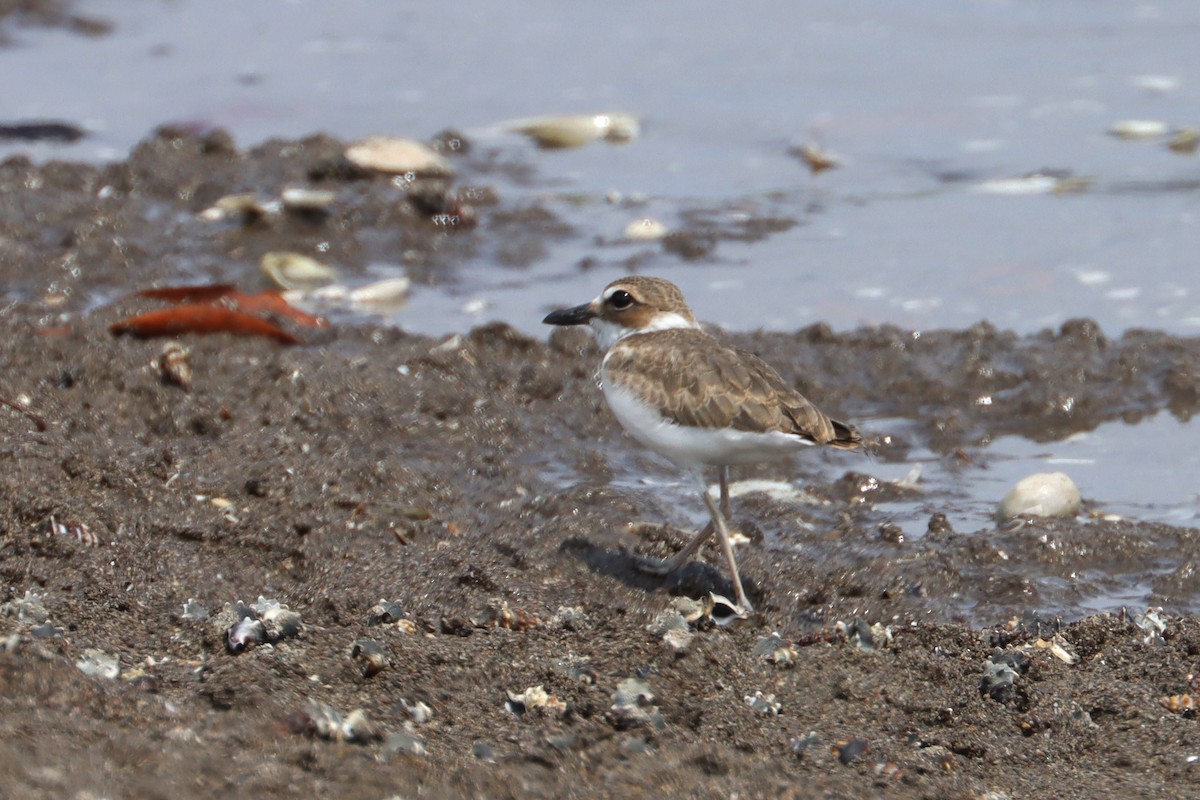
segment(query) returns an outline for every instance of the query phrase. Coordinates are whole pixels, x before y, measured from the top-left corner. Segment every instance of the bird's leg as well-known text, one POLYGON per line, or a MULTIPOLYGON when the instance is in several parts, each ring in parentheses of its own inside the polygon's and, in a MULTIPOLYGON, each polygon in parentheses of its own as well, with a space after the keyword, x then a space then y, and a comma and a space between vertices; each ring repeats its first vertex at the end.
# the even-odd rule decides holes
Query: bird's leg
MULTIPOLYGON (((714 522, 710 520, 702 530, 681 550, 671 558, 659 562, 643 561, 637 565, 639 571, 649 574, 661 576, 669 575, 688 563, 694 554, 708 539, 716 530, 714 522)), ((723 465, 718 467, 720 487, 721 508, 726 517, 731 518, 731 505, 728 486, 728 467, 723 465)), ((707 490, 702 488, 703 493, 707 496, 707 490)))
POLYGON ((735 601, 745 613, 749 614, 753 613, 753 608, 744 591, 736 562, 728 529, 721 512, 710 496, 707 491, 702 491, 702 497, 709 510, 718 535, 722 551, 728 564, 735 592, 735 601))

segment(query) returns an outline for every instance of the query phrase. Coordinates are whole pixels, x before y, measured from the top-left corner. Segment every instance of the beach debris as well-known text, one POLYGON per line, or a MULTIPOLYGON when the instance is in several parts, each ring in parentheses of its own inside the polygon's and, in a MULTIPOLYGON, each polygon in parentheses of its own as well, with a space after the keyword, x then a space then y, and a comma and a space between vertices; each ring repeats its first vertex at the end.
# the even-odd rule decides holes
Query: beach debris
POLYGON ((229 284, 163 287, 138 291, 137 296, 174 303, 173 307, 127 318, 111 324, 108 328, 113 335, 127 334, 140 338, 196 333, 203 334, 223 332, 244 335, 266 336, 285 344, 298 344, 300 340, 274 323, 256 314, 269 314, 285 318, 303 326, 322 327, 329 325, 325 320, 294 308, 275 290, 246 295, 229 284))
POLYGON ((1093 179, 1074 175, 1061 171, 1035 171, 1022 176, 992 179, 976 184, 972 189, 977 192, 1001 195, 1028 195, 1061 194, 1082 191, 1092 184, 1093 179))
POLYGON ((311 700, 304 709, 290 716, 286 722, 294 734, 301 734, 332 741, 360 744, 365 744, 383 739, 383 730, 369 719, 365 711, 358 709, 345 714, 326 704, 311 700))
POLYGON ((805 735, 792 738, 789 743, 789 748, 793 754, 798 758, 803 758, 806 753, 821 745, 822 741, 815 731, 811 731, 805 735))
POLYGON ((169 341, 165 345, 153 365, 158 371, 163 384, 178 386, 185 391, 190 391, 193 375, 190 359, 191 352, 178 341, 169 341))
POLYGON ((832 751, 837 757, 840 763, 844 765, 849 765, 867 752, 869 745, 867 740, 860 738, 851 738, 839 741, 833 746, 832 751))
POLYGON ((665 726, 665 720, 653 703, 655 697, 648 683, 638 678, 628 678, 619 682, 608 715, 610 721, 619 731, 635 727, 652 726, 660 729, 665 726))
POLYGON ((119 659, 95 648, 89 648, 84 650, 80 658, 76 663, 77 668, 86 675, 93 677, 97 677, 114 680, 120 676, 121 672, 119 659))
POLYGON ((1163 697, 1160 701, 1165 708, 1172 713, 1179 714, 1189 718, 1197 715, 1200 711, 1200 695, 1186 694, 1179 694, 1163 697))
POLYGON ((73 519, 65 519, 61 521, 52 516, 49 521, 49 531, 51 535, 72 540, 84 546, 95 547, 103 544, 97 535, 93 533, 87 524, 73 519))
POLYGON ((260 596, 252 607, 240 601, 226 605, 213 619, 212 626, 224 632, 227 650, 231 653, 238 654, 265 642, 273 644, 285 639, 297 636, 302 630, 301 615, 274 600, 260 596))
POLYGON ((560 606, 550 620, 550 625, 567 630, 582 630, 587 626, 588 617, 584 607, 578 606, 560 606))
POLYGON ((1181 154, 1194 154, 1200 146, 1200 130, 1193 127, 1187 127, 1177 131, 1167 140, 1166 144, 1167 148, 1174 152, 1181 154))
POLYGON ((567 705, 555 696, 546 692, 542 684, 527 688, 521 693, 507 692, 508 698, 505 707, 511 714, 520 718, 530 711, 536 710, 543 716, 562 716, 566 711, 567 705))
POLYGON ((773 632, 759 638, 753 648, 751 654, 753 658, 765 661, 781 668, 793 667, 798 653, 794 647, 777 632, 773 632))
POLYGON ((1019 650, 1006 651, 996 650, 990 658, 984 662, 983 673, 980 683, 980 693, 999 703, 1006 705, 1016 697, 1015 686, 1017 679, 1028 671, 1030 661, 1027 654, 1019 650))
POLYGON ((1034 647, 1040 649, 1046 649, 1057 659, 1069 665, 1073 665, 1079 662, 1080 657, 1069 648, 1069 645, 1061 635, 1056 635, 1049 640, 1038 638, 1033 644, 1034 647))
POLYGON ((361 673, 364 678, 372 677, 386 669, 389 664, 389 660, 383 647, 379 642, 368 639, 359 639, 353 643, 350 656, 357 664, 361 673))
POLYGON ((816 175, 826 170, 841 166, 841 159, 836 155, 811 142, 806 142, 789 149, 788 154, 801 159, 809 169, 812 174, 816 175))
POLYGON ((363 169, 384 173, 416 177, 451 177, 456 172, 450 162, 427 144, 412 139, 382 135, 377 135, 355 142, 345 149, 345 159, 363 169))
POLYGON ((893 641, 893 635, 890 626, 885 626, 881 623, 872 624, 861 618, 858 618, 849 623, 839 621, 835 626, 836 633, 846 641, 863 650, 870 651, 891 645, 893 641))
POLYGON ((409 715, 412 725, 422 725, 431 721, 434 715, 434 711, 429 705, 422 701, 418 701, 411 704, 402 697, 399 701, 409 715))
POLYGON ((407 616, 400 601, 390 601, 383 598, 368 611, 367 626, 393 626, 406 633, 415 633, 416 626, 407 616))
POLYGON ((9 408, 23 415, 33 424, 37 431, 42 432, 46 431, 48 426, 43 418, 29 410, 27 406, 33 401, 28 395, 23 394, 18 397, 16 401, 10 400, 4 397, 0 397, 0 404, 9 408))
POLYGON ((287 187, 280 193, 280 200, 284 210, 299 216, 319 219, 328 214, 336 200, 337 195, 335 191, 305 187, 287 187))
POLYGON ((532 613, 518 607, 512 607, 505 600, 489 605, 482 611, 471 619, 471 623, 477 628, 496 627, 520 632, 542 625, 542 620, 532 613))
POLYGON ((15 617, 18 621, 26 623, 41 623, 49 620, 49 613, 44 604, 45 595, 32 590, 26 590, 23 596, 6 602, 0 606, 0 617, 15 617))
POLYGON ((646 217, 629 223, 624 230, 624 235, 626 239, 634 241, 655 241, 663 238, 670 232, 665 224, 655 219, 646 217))
POLYGON ((1149 645, 1157 645, 1166 644, 1163 635, 1166 629, 1168 620, 1161 607, 1149 608, 1144 613, 1135 615, 1133 619, 1134 624, 1146 634, 1142 643, 1149 645))
POLYGON ((621 113, 591 115, 571 115, 538 117, 514 121, 506 124, 507 129, 525 135, 542 149, 564 149, 581 147, 590 143, 601 140, 613 143, 627 143, 637 137, 640 131, 640 124, 637 116, 621 113))
POLYGON ((183 605, 180 616, 180 620, 201 622, 208 619, 210 615, 209 610, 192 598, 189 598, 183 605))
POLYGON ((352 286, 342 283, 334 283, 316 288, 288 290, 282 293, 285 300, 293 304, 315 304, 352 310, 358 313, 387 313, 397 310, 406 304, 412 281, 407 276, 394 276, 359 286, 352 286))
POLYGON ((1069 476, 1062 472, 1031 474, 1018 482, 1005 496, 998 507, 997 518, 1001 521, 1032 517, 1073 517, 1079 513, 1081 502, 1079 490, 1069 476))
POLYGON ((383 754, 387 759, 397 755, 425 756, 427 752, 424 739, 407 731, 391 731, 385 736, 382 748, 383 754))
POLYGON ((764 716, 777 716, 781 711, 782 707, 782 703, 778 702, 774 694, 764 694, 760 691, 756 691, 754 695, 748 695, 744 697, 744 700, 754 712, 764 716))
POLYGON ((230 219, 236 219, 244 225, 253 225, 271 214, 276 213, 280 210, 281 204, 264 199, 260 194, 247 192, 222 196, 210 207, 200 212, 199 216, 202 220, 214 222, 230 219))
POLYGON ((311 288, 336 281, 338 274, 336 270, 309 256, 300 253, 281 251, 274 251, 263 254, 260 263, 263 273, 278 286, 284 289, 300 289, 311 288))
POLYGON ((1124 140, 1140 140, 1160 137, 1168 133, 1169 129, 1168 125, 1164 122, 1156 120, 1140 119, 1129 119, 1116 122, 1109 127, 1108 134, 1124 140))

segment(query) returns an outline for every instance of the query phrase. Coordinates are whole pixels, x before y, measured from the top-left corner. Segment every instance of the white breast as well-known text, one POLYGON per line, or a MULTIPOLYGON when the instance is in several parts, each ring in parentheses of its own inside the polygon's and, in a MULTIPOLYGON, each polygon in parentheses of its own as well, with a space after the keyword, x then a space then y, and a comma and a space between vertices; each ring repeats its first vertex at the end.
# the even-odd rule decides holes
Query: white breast
POLYGON ((775 431, 763 433, 741 431, 730 428, 718 429, 689 427, 672 422, 601 368, 602 388, 611 410, 627 431, 642 444, 662 454, 684 469, 704 465, 737 465, 775 459, 795 452, 812 443, 799 437, 775 431))

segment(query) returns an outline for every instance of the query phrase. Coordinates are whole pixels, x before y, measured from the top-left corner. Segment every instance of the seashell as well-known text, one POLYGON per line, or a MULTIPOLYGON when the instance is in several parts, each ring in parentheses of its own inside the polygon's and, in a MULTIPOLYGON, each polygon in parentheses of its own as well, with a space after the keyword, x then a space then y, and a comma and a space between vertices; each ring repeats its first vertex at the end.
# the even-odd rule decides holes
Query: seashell
POLYGON ((373 640, 360 639, 354 643, 351 652, 351 658, 357 662, 363 677, 371 677, 383 671, 390 663, 382 645, 373 640))
POLYGON ((23 597, 6 602, 0 606, 0 617, 15 617, 21 622, 28 622, 39 623, 48 620, 49 614, 43 603, 45 596, 30 590, 26 590, 23 597))
POLYGON ((349 290, 346 296, 351 303, 357 306, 388 307, 400 307, 406 302, 411 285, 410 279, 403 276, 384 279, 349 290))
POLYGON ((297 214, 311 216, 321 216, 329 211, 336 199, 336 192, 329 190, 325 190, 302 187, 287 187, 281 193, 280 199, 284 210, 297 214))
POLYGON ((260 596, 253 609, 263 626, 267 641, 274 643, 280 640, 296 636, 302 631, 301 615, 276 601, 260 596))
POLYGON ((95 648, 90 648, 83 651, 81 658, 76 663, 77 668, 86 675, 93 677, 99 677, 112 680, 118 678, 121 673, 119 659, 95 648))
POLYGON ((660 638, 673 631, 689 631, 688 622, 680 612, 674 609, 668 609, 659 613, 646 627, 647 632, 653 637, 660 638))
POLYGON ((713 593, 709 593, 713 604, 710 615, 713 622, 717 625, 723 627, 748 619, 749 616, 746 611, 729 599, 723 596, 713 593))
POLYGON ((1182 154, 1194 154, 1200 146, 1200 130, 1191 127, 1181 129, 1175 132, 1165 145, 1174 152, 1182 154))
POLYGON ((698 627, 711 618, 715 603, 715 595, 711 594, 700 599, 694 599, 686 597, 674 597, 670 602, 671 607, 680 614, 685 621, 690 625, 698 627))
POLYGON ((264 254, 260 262, 263 273, 278 285, 286 289, 298 289, 332 282, 338 278, 336 270, 308 256, 298 253, 277 251, 264 254))
POLYGON ((1200 695, 1178 694, 1161 698, 1160 702, 1169 712, 1190 716, 1195 715, 1200 708, 1200 695))
POLYGON ((624 230, 625 238, 635 241, 653 241, 661 239, 669 233, 667 226, 661 222, 652 218, 644 218, 628 224, 624 230))
POLYGON ((413 724, 418 725, 425 724, 432 720, 434 713, 432 708, 421 700, 411 705, 402 699, 401 702, 409 714, 413 724))
POLYGON ((519 632, 541 625, 542 621, 537 616, 520 608, 510 607, 507 602, 503 602, 498 605, 490 606, 485 610, 478 620, 472 620, 478 628, 492 623, 497 627, 519 632))
POLYGON ((392 624, 399 621, 405 617, 401 604, 397 601, 389 601, 382 599, 368 611, 367 625, 372 626, 392 624))
POLYGON ((192 368, 190 362, 190 351, 178 342, 172 341, 165 345, 155 364, 160 374, 161 379, 164 384, 180 386, 184 391, 189 391, 192 381, 192 368))
POLYGON ((180 619, 190 621, 203 621, 209 619, 209 611, 192 598, 189 598, 183 606, 180 619))
POLYGON ((339 741, 343 741, 355 743, 366 743, 383 738, 383 730, 369 719, 365 711, 361 709, 356 709, 345 716, 341 724, 339 741))
POLYGON ((984 664, 983 670, 984 674, 980 682, 980 693, 1000 703, 1006 703, 1011 699, 1013 687, 1016 681, 1027 669, 1029 658, 1026 654, 1020 651, 1005 652, 997 650, 984 664))
POLYGON ((1027 195, 1060 194, 1081 191, 1091 185, 1093 179, 1066 175, 1056 175, 1039 172, 1034 172, 1024 176, 988 180, 975 185, 972 189, 977 192, 1004 195, 1027 195))
POLYGON ((208 221, 222 221, 226 219, 239 219, 243 224, 248 225, 257 222, 269 214, 278 211, 278 205, 264 200, 257 193, 241 193, 225 196, 217 200, 214 205, 200 213, 201 219, 208 221))
POLYGON ((311 701, 303 712, 295 716, 294 731, 325 739, 342 742, 366 743, 383 738, 383 731, 369 719, 364 710, 357 709, 345 715, 328 705, 311 701))
POLYGON ((92 547, 98 546, 102 543, 86 524, 73 520, 65 520, 60 522, 51 516, 50 523, 50 534, 57 536, 72 539, 85 546, 92 547))
POLYGON ((1118 138, 1126 140, 1138 140, 1157 137, 1165 135, 1169 129, 1165 122, 1154 120, 1146 120, 1130 119, 1116 122, 1108 128, 1108 133, 1118 138))
POLYGON ((566 703, 545 691, 542 685, 527 688, 523 693, 516 693, 508 692, 508 700, 506 704, 506 709, 515 716, 519 717, 532 710, 537 710, 543 715, 553 715, 560 716, 566 712, 566 703))
POLYGON ((428 753, 423 739, 407 732, 401 731, 394 731, 387 734, 382 747, 385 756, 390 757, 397 754, 404 754, 416 756, 423 756, 428 753))
POLYGON ((669 630, 661 636, 661 640, 664 646, 671 652, 677 656, 682 656, 690 646, 696 634, 691 630, 685 628, 684 630, 675 629, 669 630))
POLYGON ((666 722, 653 704, 654 694, 646 682, 636 678, 629 678, 619 681, 609 713, 609 718, 618 729, 651 725, 657 728, 663 727, 666 722))
POLYGON ((345 151, 346 159, 360 168, 391 174, 431 177, 451 177, 456 172, 449 162, 428 145, 413 139, 376 135, 352 144, 345 151))
POLYGON ((542 149, 560 149, 580 147, 598 140, 620 143, 628 142, 637 137, 640 131, 640 123, 636 116, 628 114, 598 114, 588 115, 547 116, 517 121, 509 124, 508 129, 527 136, 542 149))
POLYGON ((1079 490, 1069 476, 1062 472, 1033 474, 1019 481, 1005 496, 998 507, 997 518, 1002 521, 1016 518, 1037 517, 1073 517, 1079 513, 1081 502, 1079 490))
POLYGON ((550 621, 554 626, 569 630, 580 630, 585 626, 588 620, 586 612, 582 606, 560 606, 550 621))
POLYGON ((782 704, 777 702, 774 694, 769 694, 765 695, 760 691, 756 691, 753 696, 745 696, 744 701, 749 705, 752 710, 764 716, 775 716, 779 714, 782 708, 782 704))
POLYGON ((766 661, 780 667, 793 667, 798 654, 795 648, 778 634, 774 632, 766 636, 760 638, 756 643, 751 653, 752 657, 766 661))
POLYGON ((1033 643, 1033 647, 1041 649, 1048 649, 1052 655, 1065 663, 1072 665, 1079 662, 1079 656, 1069 651, 1065 645, 1065 641, 1060 636, 1056 635, 1053 639, 1049 641, 1039 638, 1033 643))
POLYGON ((265 641, 266 635, 265 627, 261 621, 253 617, 244 617, 233 624, 228 630, 226 636, 227 649, 234 654, 238 654, 265 641))

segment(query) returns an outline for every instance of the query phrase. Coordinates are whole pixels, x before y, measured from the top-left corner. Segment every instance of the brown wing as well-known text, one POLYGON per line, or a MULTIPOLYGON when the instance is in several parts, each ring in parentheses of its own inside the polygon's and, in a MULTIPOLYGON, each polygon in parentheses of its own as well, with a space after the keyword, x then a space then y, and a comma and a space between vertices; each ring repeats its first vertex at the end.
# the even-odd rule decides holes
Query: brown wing
POLYGON ((787 386, 777 372, 754 354, 724 345, 704 332, 686 328, 633 335, 615 345, 606 360, 605 369, 625 373, 647 401, 660 407, 664 416, 684 425, 752 431, 781 431, 818 443, 849 449, 857 447, 862 440, 850 426, 830 419, 799 393, 787 386), (656 355, 670 351, 671 363, 656 355))

